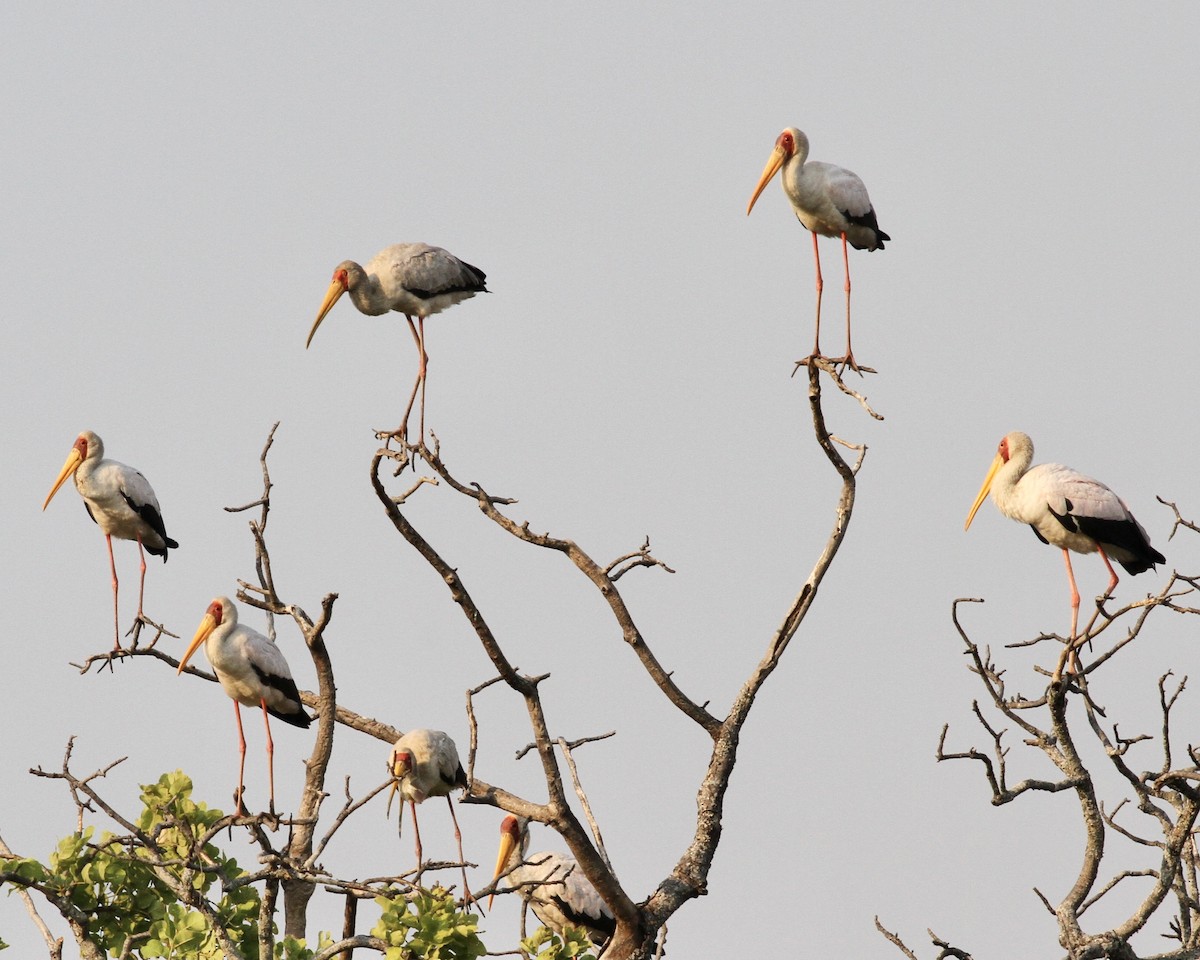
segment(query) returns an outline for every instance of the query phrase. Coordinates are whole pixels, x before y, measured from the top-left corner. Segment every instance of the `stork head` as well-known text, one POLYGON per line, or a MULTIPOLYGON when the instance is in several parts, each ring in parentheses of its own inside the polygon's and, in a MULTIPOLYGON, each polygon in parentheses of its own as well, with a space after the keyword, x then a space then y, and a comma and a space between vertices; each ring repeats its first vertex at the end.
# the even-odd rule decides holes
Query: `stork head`
POLYGON ((388 763, 389 774, 393 777, 391 784, 387 805, 386 815, 390 817, 390 809, 393 799, 398 791, 403 780, 412 770, 414 763, 412 754, 409 750, 400 748, 399 742, 392 749, 388 763))
POLYGON ((58 491, 68 478, 72 477, 85 460, 98 460, 103 458, 103 444, 99 437, 92 431, 85 431, 80 433, 72 447, 56 480, 44 501, 42 509, 45 510, 58 491))
MULTIPOLYGON (((527 836, 528 820, 511 815, 507 815, 500 825, 501 840, 492 883, 493 885, 509 867, 515 851, 518 859, 522 853, 523 841, 527 836)), ((488 908, 490 911, 494 899, 494 892, 488 900, 488 908)))
POLYGON ((336 267, 322 304, 306 341, 306 349, 307 349, 317 329, 326 315, 341 297, 351 286, 351 272, 352 262, 346 261, 336 267))
POLYGON ((787 160, 799 153, 807 154, 808 142, 804 134, 796 128, 787 128, 778 136, 772 153, 765 167, 747 207, 748 216, 757 200, 767 185, 787 160))
POLYGON ((1032 442, 1026 434, 1019 432, 1011 432, 1001 439, 998 445, 997 452, 966 520, 964 530, 969 529, 975 515, 990 491, 996 476, 1000 469, 1010 462, 1014 457, 1023 458, 1026 466, 1031 461, 1033 450, 1032 442))
POLYGON ((210 604, 198 628, 177 669, 177 675, 182 672, 192 656, 202 643, 206 641, 214 631, 223 624, 234 625, 237 621, 236 608, 228 597, 221 596, 214 599, 210 604))

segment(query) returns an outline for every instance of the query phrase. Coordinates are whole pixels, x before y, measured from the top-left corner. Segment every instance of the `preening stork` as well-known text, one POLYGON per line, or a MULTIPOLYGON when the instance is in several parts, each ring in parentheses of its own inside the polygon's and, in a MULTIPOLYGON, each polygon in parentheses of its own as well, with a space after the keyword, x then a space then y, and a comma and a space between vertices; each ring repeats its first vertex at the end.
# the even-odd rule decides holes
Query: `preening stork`
POLYGON ((362 314, 375 316, 394 311, 404 313, 418 350, 418 374, 401 423, 393 434, 407 440, 407 422, 419 386, 421 393, 421 442, 424 443, 425 382, 428 359, 423 326, 425 318, 487 290, 485 273, 442 248, 421 243, 403 243, 390 246, 381 251, 364 267, 353 261, 343 261, 335 270, 324 300, 306 341, 306 350, 323 319, 342 295, 348 292, 353 303, 362 314))
POLYGON ((130 466, 104 458, 104 446, 98 435, 89 430, 79 434, 59 474, 43 504, 43 512, 62 485, 72 476, 89 515, 105 535, 110 563, 114 620, 114 650, 121 650, 118 620, 118 582, 112 548, 112 538, 138 541, 140 556, 140 576, 137 619, 146 620, 143 610, 146 551, 167 560, 168 550, 178 548, 178 543, 167 535, 156 495, 142 474, 130 466))
POLYGON ((444 731, 417 729, 408 732, 396 741, 389 756, 388 769, 393 778, 387 806, 388 816, 393 798, 398 791, 401 797, 398 824, 402 821, 404 799, 409 801, 414 827, 417 863, 419 869, 423 861, 416 806, 432 795, 445 797, 452 817, 462 872, 464 901, 469 902, 472 898, 467 882, 461 835, 450 793, 455 787, 467 788, 468 781, 453 740, 444 731))
POLYGON ((1119 581, 1109 557, 1118 561, 1129 574, 1137 575, 1166 560, 1150 543, 1147 534, 1120 497, 1106 485, 1061 464, 1049 463, 1030 468, 1034 450, 1032 440, 1022 432, 1010 432, 1000 441, 996 455, 963 527, 967 530, 989 491, 998 510, 1005 516, 1030 525, 1039 540, 1062 549, 1070 586, 1072 614, 1069 646, 1072 651, 1077 632, 1080 597, 1072 569, 1070 550, 1082 554, 1099 553, 1111 577, 1103 596, 1109 596, 1119 581))
POLYGON ((543 852, 527 855, 529 840, 529 820, 509 815, 502 821, 500 846, 493 883, 507 872, 506 881, 508 887, 516 891, 545 926, 561 935, 567 926, 582 928, 596 946, 601 947, 613 936, 616 918, 572 856, 553 852, 543 852))
POLYGON ((261 707, 265 724, 270 790, 270 812, 274 814, 273 749, 268 714, 295 726, 308 729, 312 718, 304 711, 300 696, 287 663, 279 649, 271 639, 239 623, 237 608, 229 597, 219 596, 212 601, 178 667, 177 674, 181 673, 200 644, 205 642, 205 653, 223 689, 234 703, 239 741, 239 781, 236 796, 238 814, 243 815, 244 770, 246 747, 239 706, 261 707))
POLYGON ((839 166, 819 161, 807 161, 810 141, 802 131, 790 126, 780 134, 747 207, 747 216, 766 186, 782 167, 782 185, 797 217, 805 228, 811 232, 816 273, 816 331, 812 356, 821 357, 819 342, 821 304, 823 285, 817 239, 818 235, 841 239, 844 264, 846 307, 846 355, 835 360, 859 371, 851 346, 850 303, 851 284, 848 262, 847 242, 857 249, 872 251, 883 248, 890 236, 879 229, 876 215, 864 183, 856 174, 839 166))

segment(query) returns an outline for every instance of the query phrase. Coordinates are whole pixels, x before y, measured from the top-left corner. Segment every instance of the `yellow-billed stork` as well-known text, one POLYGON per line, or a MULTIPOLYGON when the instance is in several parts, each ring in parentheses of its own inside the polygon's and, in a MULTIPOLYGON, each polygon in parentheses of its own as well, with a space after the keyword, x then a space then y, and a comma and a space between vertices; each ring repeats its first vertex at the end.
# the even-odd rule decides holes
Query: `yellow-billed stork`
POLYGON ((967 530, 989 492, 998 510, 1005 516, 1030 526, 1040 541, 1062 549, 1070 587, 1072 613, 1070 642, 1076 638, 1080 597, 1072 569, 1070 550, 1084 555, 1098 551, 1111 577, 1103 596, 1109 596, 1119 581, 1109 557, 1118 561, 1129 574, 1137 575, 1166 560, 1150 543, 1148 535, 1120 497, 1106 485, 1061 464, 1047 463, 1030 468, 1034 451, 1032 439, 1020 431, 1005 435, 963 527, 967 530))
POLYGON ((169 549, 178 548, 178 543, 167 535, 156 495, 144 476, 136 469, 116 461, 104 459, 104 447, 100 437, 92 431, 84 431, 78 435, 57 478, 43 503, 43 512, 62 486, 71 476, 89 515, 105 535, 110 563, 114 620, 114 650, 120 650, 118 615, 118 582, 112 548, 112 537, 138 541, 140 557, 140 577, 137 620, 145 620, 143 606, 146 565, 144 557, 146 551, 167 560, 169 549))
POLYGON ((764 188, 782 167, 782 185, 797 217, 805 228, 811 232, 816 273, 816 331, 812 356, 821 357, 819 342, 821 304, 823 285, 817 239, 818 235, 841 239, 845 273, 846 317, 846 355, 835 360, 859 371, 851 346, 850 309, 851 284, 848 263, 847 243, 858 249, 872 250, 883 249, 890 236, 879 229, 876 215, 864 183, 856 174, 839 166, 819 161, 807 161, 810 141, 802 131, 790 126, 780 134, 747 207, 748 216, 764 188))
POLYGON ((454 742, 445 732, 427 729, 416 729, 405 734, 396 741, 389 755, 388 768, 393 779, 387 806, 389 816, 392 800, 398 791, 401 797, 398 826, 402 818, 403 800, 409 800, 413 820, 418 870, 423 860, 416 806, 432 795, 445 797, 452 817, 462 872, 464 899, 469 902, 472 898, 467 882, 461 834, 450 795, 453 788, 467 788, 468 782, 454 742))
POLYGON ((240 705, 261 707, 265 723, 270 790, 270 812, 274 814, 273 749, 268 714, 297 727, 308 728, 312 718, 305 712, 288 664, 276 644, 269 638, 239 623, 237 608, 229 597, 219 596, 212 601, 178 667, 177 674, 181 673, 196 650, 204 642, 206 655, 223 689, 234 703, 239 741, 239 782, 236 795, 238 814, 243 815, 244 770, 246 746, 240 713, 240 705))
POLYGON ((396 311, 404 314, 418 350, 418 374, 401 423, 393 435, 405 438, 408 418, 419 386, 421 390, 421 439, 424 443, 425 380, 428 360, 423 327, 425 318, 487 290, 485 273, 442 248, 422 243, 393 244, 381 251, 364 267, 348 259, 336 266, 330 285, 306 341, 306 349, 325 316, 342 295, 347 293, 358 310, 364 314, 374 316, 396 311))
POLYGON ((529 819, 508 815, 500 825, 501 839, 493 883, 503 875, 508 887, 516 891, 545 926, 561 935, 567 927, 582 928, 596 946, 602 947, 613 934, 616 925, 613 914, 572 856, 553 852, 542 852, 528 855, 529 833, 529 819))

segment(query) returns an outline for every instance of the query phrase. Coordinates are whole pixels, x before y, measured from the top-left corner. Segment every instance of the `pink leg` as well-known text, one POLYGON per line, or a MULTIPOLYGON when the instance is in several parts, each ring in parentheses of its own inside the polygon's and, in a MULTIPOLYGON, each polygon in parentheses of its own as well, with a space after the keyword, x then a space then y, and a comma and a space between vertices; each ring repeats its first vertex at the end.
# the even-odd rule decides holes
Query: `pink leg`
POLYGON ((461 835, 453 804, 449 795, 446 798, 451 814, 456 840, 460 864, 464 864, 461 868, 462 874, 464 897, 464 905, 475 899, 469 888, 465 871, 465 859, 462 846, 461 835))
POLYGON ((139 548, 140 564, 140 575, 139 592, 138 611, 137 615, 139 620, 145 620, 143 609, 144 591, 144 583, 147 568, 142 540, 139 534, 137 540, 139 548))
POLYGON ((1074 641, 1077 630, 1077 625, 1078 613, 1080 602, 1080 597, 1075 580, 1068 550, 1064 548, 1062 552, 1067 570, 1071 594, 1072 619, 1071 624, 1070 641, 1074 641))
POLYGON ((417 817, 416 802, 410 799, 410 804, 414 826, 417 864, 418 870, 421 867, 423 854, 422 845, 419 833, 419 827, 417 817))
POLYGON ((822 357, 819 345, 820 321, 823 286, 823 280, 820 266, 817 234, 813 232, 812 237, 816 278, 816 326, 813 353, 814 357, 822 357))
POLYGON ((851 313, 850 309, 851 289, 851 282, 848 263, 847 236, 843 231, 841 238, 845 275, 845 283, 844 287, 846 298, 846 350, 845 361, 849 367, 857 372, 859 368, 854 359, 851 344, 851 313))
POLYGON ((269 812, 273 815, 275 811, 275 804, 273 776, 273 743, 269 723, 269 717, 265 701, 265 697, 259 701, 262 709, 266 734, 266 740, 268 761, 270 800, 269 812))
POLYGON ((108 554, 110 561, 111 582, 113 593, 114 635, 114 650, 120 650, 118 614, 118 580, 115 568, 115 561, 112 548, 111 539, 111 535, 105 534, 106 539, 108 554))
POLYGON ((240 755, 239 766, 239 782, 235 797, 237 806, 236 815, 243 816, 247 814, 243 803, 244 785, 244 767, 246 746, 240 713, 240 706, 235 699, 234 704, 238 734, 240 755))
POLYGON ((424 352, 421 339, 411 317, 406 314, 406 319, 418 350, 419 360, 418 374, 411 393, 400 425, 393 435, 398 436, 407 443, 407 424, 410 413, 423 377, 424 367, 424 352))
POLYGON ((1106 597, 1111 595, 1118 583, 1119 579, 1103 547, 1098 544, 1098 549, 1101 556, 1110 575, 1110 581, 1105 592, 1106 597))
POLYGON ((1067 645, 1053 676, 1054 683, 1061 679, 1061 672, 1064 664, 1069 660, 1071 672, 1077 675, 1082 673, 1077 654, 1078 641, 1076 641, 1078 614, 1080 597, 1074 577, 1069 551, 1064 548, 1063 553, 1071 591, 1072 617, 1070 635, 1067 645))
POLYGON ((424 345, 424 332, 423 327, 424 317, 418 317, 419 329, 419 346, 421 358, 419 372, 421 384, 420 440, 424 445, 425 417, 426 378, 428 357, 424 345))

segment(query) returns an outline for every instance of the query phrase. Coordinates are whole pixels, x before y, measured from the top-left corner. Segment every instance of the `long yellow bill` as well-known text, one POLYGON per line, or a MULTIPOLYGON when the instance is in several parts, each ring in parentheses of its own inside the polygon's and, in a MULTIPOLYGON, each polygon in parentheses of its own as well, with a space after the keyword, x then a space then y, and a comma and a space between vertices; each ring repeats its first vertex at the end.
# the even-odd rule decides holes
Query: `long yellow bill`
POLYGON ((990 491, 990 487, 996 474, 1004 463, 1003 457, 997 454, 986 476, 982 486, 974 502, 964 525, 964 531, 969 529, 974 517, 990 491))
MULTIPOLYGON (((502 833, 499 851, 492 883, 494 884, 503 872, 509 857, 513 849, 517 842, 517 838, 513 834, 506 831, 502 833)), ((495 894, 495 892, 489 897, 488 908, 490 911, 495 894)))
POLYGON ((44 501, 42 508, 43 512, 66 480, 73 475, 83 461, 83 457, 77 447, 73 447, 67 458, 61 471, 44 501))
POLYGON ((780 146, 776 146, 767 163, 747 207, 747 215, 749 215, 758 198, 767 185, 780 169, 786 157, 784 149, 780 146))
MULTIPOLYGON (((400 780, 409 774, 410 761, 403 759, 409 755, 402 751, 390 765, 388 772, 392 775, 391 788, 388 792, 388 810, 384 816, 391 816, 391 801, 400 789, 400 780)), ((404 817, 404 803, 402 798, 400 805, 400 815, 402 821, 404 817)))
POLYGON ((319 312, 307 338, 306 345, 307 349, 323 319, 342 295, 346 292, 346 287, 336 278, 330 285, 323 301, 319 312))
POLYGON ((212 614, 208 612, 201 622, 195 635, 183 657, 177 670, 177 676, 181 673, 194 653, 209 636, 216 627, 216 620, 212 614))

